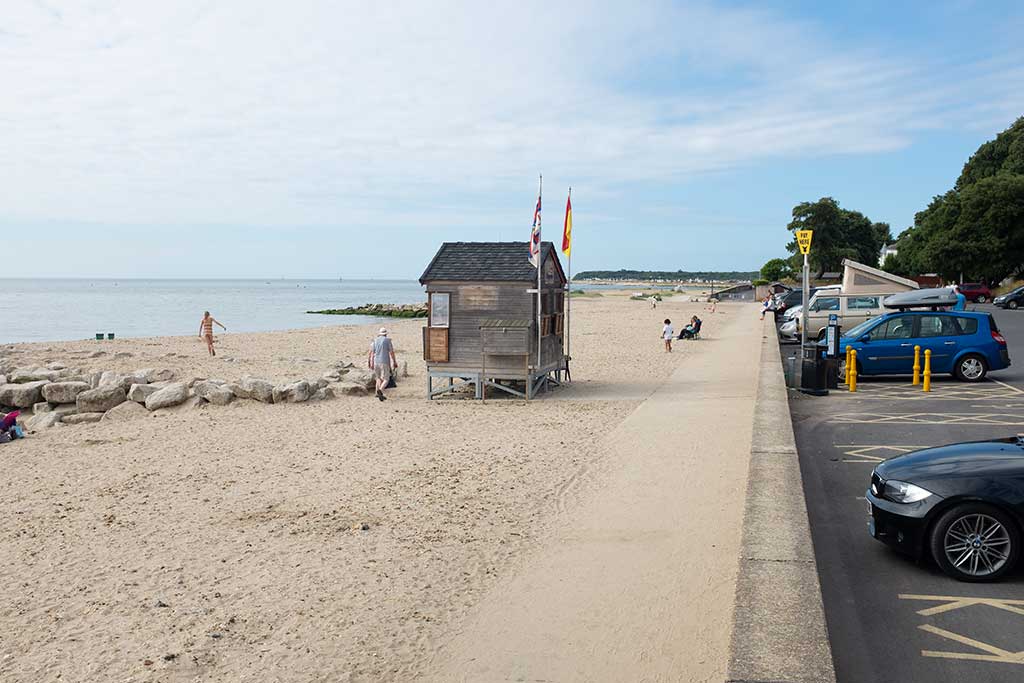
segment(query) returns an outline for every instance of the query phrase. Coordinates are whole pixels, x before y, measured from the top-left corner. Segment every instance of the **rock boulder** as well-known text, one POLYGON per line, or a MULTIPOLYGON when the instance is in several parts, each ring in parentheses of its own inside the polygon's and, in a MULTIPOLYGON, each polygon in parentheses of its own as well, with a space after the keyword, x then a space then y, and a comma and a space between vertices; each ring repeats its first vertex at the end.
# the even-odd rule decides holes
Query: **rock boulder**
POLYGON ((361 385, 367 390, 371 390, 375 388, 375 379, 373 375, 370 371, 361 369, 353 369, 345 374, 344 381, 348 383, 353 383, 361 385))
POLYGON ((307 401, 313 392, 308 382, 301 380, 289 384, 278 386, 273 388, 273 403, 295 403, 307 401))
POLYGON ((237 397, 252 399, 265 403, 273 403, 273 397, 274 387, 272 383, 266 380, 245 376, 236 384, 231 384, 227 386, 237 397))
POLYGON ((78 394, 76 399, 77 413, 84 413, 95 412, 102 413, 126 401, 126 393, 120 385, 107 385, 84 391, 78 394))
POLYGON ((149 396, 158 391, 161 387, 148 384, 132 384, 127 394, 127 398, 132 401, 140 404, 144 403, 149 396))
POLYGON ((127 401, 103 413, 102 421, 124 421, 143 416, 147 416, 149 413, 144 406, 134 401, 127 401))
POLYGON ((50 382, 44 380, 21 383, 11 383, 0 385, 0 405, 11 406, 21 408, 27 408, 31 407, 42 400, 42 388, 50 382))
POLYGON ((59 372, 40 368, 21 368, 13 370, 8 379, 10 383, 29 383, 41 381, 53 381, 59 378, 59 372))
POLYGON ((63 416, 55 412, 48 412, 33 416, 23 424, 27 430, 33 432, 50 428, 61 422, 63 416))
POLYGON ((77 396, 81 393, 90 389, 90 385, 84 382, 66 381, 49 383, 43 387, 41 393, 44 399, 52 403, 73 403, 77 401, 77 396))
POLYGON ((184 402, 189 398, 189 390, 186 384, 180 383, 173 383, 156 391, 145 400, 145 406, 148 410, 152 411, 168 407, 179 405, 184 402))
POLYGON ((213 380, 196 383, 193 387, 195 395, 215 405, 221 406, 226 405, 232 401, 235 397, 234 393, 229 389, 213 380))
POLYGON ((338 384, 333 385, 332 388, 335 394, 338 394, 352 396, 364 396, 368 394, 366 387, 360 384, 348 382, 343 382, 338 384))
POLYGON ((105 414, 101 412, 86 412, 63 416, 61 421, 66 424, 74 425, 77 424, 92 423, 99 422, 105 414))

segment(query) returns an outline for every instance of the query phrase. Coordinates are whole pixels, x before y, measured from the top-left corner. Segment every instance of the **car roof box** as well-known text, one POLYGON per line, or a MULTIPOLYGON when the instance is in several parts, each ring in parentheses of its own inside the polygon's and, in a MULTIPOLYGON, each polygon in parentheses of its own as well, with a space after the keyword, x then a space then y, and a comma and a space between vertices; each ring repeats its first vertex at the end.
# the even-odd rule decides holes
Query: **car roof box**
POLYGON ((888 296, 883 301, 883 305, 887 308, 903 310, 910 308, 926 308, 954 306, 957 302, 957 297, 951 288, 935 288, 931 289, 921 289, 902 292, 888 296))

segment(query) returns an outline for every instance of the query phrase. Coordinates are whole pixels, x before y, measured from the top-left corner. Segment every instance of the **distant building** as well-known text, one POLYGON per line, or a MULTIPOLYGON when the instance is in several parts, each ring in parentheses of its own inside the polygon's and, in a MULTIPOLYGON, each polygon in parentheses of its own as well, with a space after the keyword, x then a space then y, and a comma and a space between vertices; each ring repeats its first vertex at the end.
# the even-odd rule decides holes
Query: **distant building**
POLYGON ((880 252, 879 261, 879 267, 884 266, 885 261, 891 256, 897 256, 898 250, 894 243, 891 245, 887 245, 882 248, 880 252))
POLYGON ((733 286, 718 291, 712 296, 720 300, 754 301, 755 289, 752 284, 746 283, 733 286))

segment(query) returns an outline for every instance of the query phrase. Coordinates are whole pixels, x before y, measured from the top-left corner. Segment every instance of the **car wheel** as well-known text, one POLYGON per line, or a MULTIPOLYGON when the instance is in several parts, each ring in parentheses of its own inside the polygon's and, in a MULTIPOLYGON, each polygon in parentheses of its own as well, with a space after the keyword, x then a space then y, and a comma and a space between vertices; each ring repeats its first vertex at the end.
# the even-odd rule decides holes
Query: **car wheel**
POLYGON ((988 371, 987 364, 983 357, 975 354, 968 354, 961 358, 957 363, 955 370, 955 375, 959 380, 969 382, 978 382, 984 379, 988 371))
POLYGON ((1017 309, 1019 304, 1016 300, 1012 300, 1008 302, 1007 301, 1006 307, 1011 310, 1015 310, 1017 309))
POLYGON ((930 538, 930 547, 933 558, 946 574, 958 580, 968 582, 994 581, 1012 569, 1017 560, 1020 550, 1020 534, 1012 519, 997 508, 983 503, 970 503, 957 506, 943 514, 934 525, 930 538))
POLYGON ((976 302, 980 304, 983 304, 987 302, 987 297, 984 295, 980 295, 976 298, 976 302))

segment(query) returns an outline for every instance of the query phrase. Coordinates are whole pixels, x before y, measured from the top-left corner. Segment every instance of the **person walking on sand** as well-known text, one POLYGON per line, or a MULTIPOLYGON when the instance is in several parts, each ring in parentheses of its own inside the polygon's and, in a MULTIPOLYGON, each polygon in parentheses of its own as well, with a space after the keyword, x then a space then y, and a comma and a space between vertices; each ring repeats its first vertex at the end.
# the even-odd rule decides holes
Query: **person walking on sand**
POLYGON ((368 366, 371 370, 376 380, 376 396, 379 401, 385 401, 386 397, 383 392, 389 383, 392 371, 397 370, 398 366, 392 342, 388 336, 387 328, 381 327, 378 335, 372 343, 368 355, 368 366))
POLYGON ((214 356, 216 355, 214 347, 213 324, 220 326, 224 331, 228 331, 226 327, 218 321, 212 317, 209 311, 205 311, 200 324, 200 338, 205 340, 207 344, 209 355, 214 356))
POLYGON ((665 351, 670 353, 672 350, 672 342, 674 335, 674 329, 671 323, 670 319, 665 319, 662 335, 664 342, 665 351))

